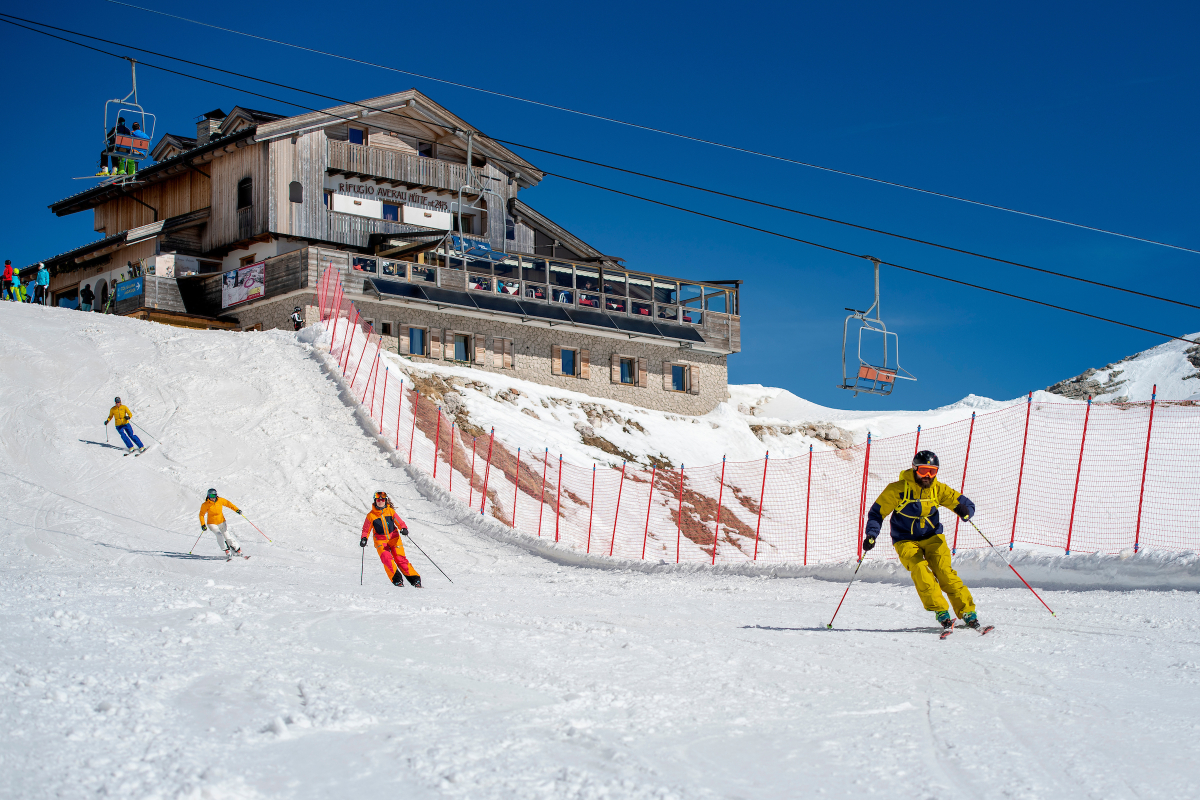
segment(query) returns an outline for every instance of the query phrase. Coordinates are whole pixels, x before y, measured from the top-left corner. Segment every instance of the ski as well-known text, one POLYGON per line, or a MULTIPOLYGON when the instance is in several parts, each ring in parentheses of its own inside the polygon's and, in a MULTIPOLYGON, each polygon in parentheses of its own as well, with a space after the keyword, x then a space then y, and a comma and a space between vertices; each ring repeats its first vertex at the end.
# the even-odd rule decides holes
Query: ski
MULTIPOLYGON (((233 559, 234 555, 229 555, 226 559, 227 563, 233 559)), ((248 555, 243 555, 241 557, 245 560, 247 560, 251 557, 248 555)))
POLYGON ((939 640, 943 640, 954 632, 954 626, 951 626, 942 631, 939 636, 939 640))
POLYGON ((984 627, 979 630, 980 635, 985 635, 993 630, 995 626, 989 625, 984 627))

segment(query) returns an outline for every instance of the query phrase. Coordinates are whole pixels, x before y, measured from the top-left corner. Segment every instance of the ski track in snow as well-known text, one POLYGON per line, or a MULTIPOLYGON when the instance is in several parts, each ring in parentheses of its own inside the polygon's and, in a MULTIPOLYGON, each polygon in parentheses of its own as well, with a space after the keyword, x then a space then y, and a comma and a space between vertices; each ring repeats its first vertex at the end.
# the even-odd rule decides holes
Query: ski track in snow
POLYGON ((0 794, 5 797, 240 798, 413 797, 510 798, 789 798, 798 796, 920 798, 1173 798, 1196 796, 1200 686, 1200 603, 1193 591, 1045 591, 1056 620, 1022 587, 976 589, 983 619, 999 627, 985 638, 964 629, 940 643, 910 584, 856 582, 832 632, 824 629, 843 587, 825 580, 755 576, 697 569, 653 572, 589 569, 550 560, 486 531, 470 512, 439 497, 374 443, 317 358, 290 333, 189 332, 131 320, 1 303, 0 480, 6 502, 0 517, 0 794), (427 589, 393 588, 370 547, 362 586, 354 582, 361 519, 374 489, 388 490, 419 544, 455 579, 450 585, 415 548, 408 548, 427 589), (225 563, 211 534, 200 535, 196 511, 209 485, 231 499, 275 541, 270 545, 236 514, 229 525, 253 559, 225 563), (161 444, 135 460, 103 446, 101 422, 117 393, 161 444))

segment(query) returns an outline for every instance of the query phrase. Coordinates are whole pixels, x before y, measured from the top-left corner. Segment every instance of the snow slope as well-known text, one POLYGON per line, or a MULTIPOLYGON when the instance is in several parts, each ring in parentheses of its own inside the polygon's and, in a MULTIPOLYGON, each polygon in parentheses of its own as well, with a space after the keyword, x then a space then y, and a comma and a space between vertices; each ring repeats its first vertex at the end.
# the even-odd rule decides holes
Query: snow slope
MULTIPOLYGON (((6 502, 0 520, 0 795, 7 797, 249 798, 404 797, 518 798, 1027 797, 1175 798, 1195 794, 1200 746, 1192 735, 1200 705, 1200 601, 1194 591, 1044 591, 1053 619, 1023 587, 976 589, 982 615, 1000 627, 985 639, 963 631, 939 643, 911 588, 884 570, 852 588, 832 633, 823 628, 844 587, 824 580, 771 578, 692 568, 588 569, 532 552, 491 522, 449 504, 420 476, 394 464, 363 430, 355 410, 306 344, 289 333, 188 332, 125 319, 0 303, 0 482, 6 502), (395 589, 370 557, 360 586, 353 581, 360 521, 376 488, 389 490, 422 548, 455 580, 451 583, 410 547, 427 589, 395 589), (275 541, 269 543, 237 517, 231 524, 252 559, 226 563, 206 534, 195 548, 198 505, 209 485, 231 498, 275 541), (135 459, 103 445, 102 420, 117 393, 161 444, 135 459)), ((1093 572, 1122 587, 1121 559, 1096 559, 1093 572)), ((1162 565, 1191 581, 1195 566, 1181 559, 1162 565)))

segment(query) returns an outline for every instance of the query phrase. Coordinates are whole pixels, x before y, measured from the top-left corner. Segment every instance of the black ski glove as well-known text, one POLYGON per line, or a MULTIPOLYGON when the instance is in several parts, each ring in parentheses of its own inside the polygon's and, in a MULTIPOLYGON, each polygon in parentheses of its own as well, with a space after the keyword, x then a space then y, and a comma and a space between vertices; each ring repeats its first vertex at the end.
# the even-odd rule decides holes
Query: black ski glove
POLYGON ((408 536, 409 535, 409 531, 407 527, 402 527, 400 530, 400 534, 404 536, 408 536))
POLYGON ((360 540, 360 547, 366 548, 365 547, 367 546, 368 538, 369 537, 363 536, 360 540))
POLYGON ((202 524, 202 531, 207 531, 207 526, 204 524, 202 524))
POLYGON ((865 553, 870 551, 875 546, 876 540, 875 536, 869 535, 864 538, 862 545, 862 548, 865 553))

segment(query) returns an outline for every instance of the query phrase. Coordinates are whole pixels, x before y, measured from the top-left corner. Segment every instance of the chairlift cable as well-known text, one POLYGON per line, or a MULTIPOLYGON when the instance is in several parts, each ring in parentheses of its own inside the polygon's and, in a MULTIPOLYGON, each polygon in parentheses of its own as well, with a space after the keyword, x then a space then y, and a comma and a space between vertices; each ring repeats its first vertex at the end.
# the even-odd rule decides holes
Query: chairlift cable
MULTIPOLYGON (((733 220, 564 175, 559 173, 543 172, 543 174, 620 195, 732 225, 848 256, 869 260, 877 260, 882 264, 929 277, 1067 312, 1116 325, 1146 332, 1169 339, 1194 343, 1192 340, 1182 337, 1019 295, 959 280, 831 246, 733 220)), ((348 120, 352 119, 277 98, 142 61, 143 66, 195 80, 312 111, 320 111, 334 117, 348 120)), ((1 18, 2 22, 123 60, 127 57, 1 18)))
POLYGON ((675 138, 760 157, 932 196, 1027 217, 1186 252, 1200 254, 1200 250, 1074 222, 905 184, 743 147, 729 144, 546 102, 523 97, 385 65, 262 36, 116 0, 105 0, 108 2, 214 29, 320 55, 402 74, 503 98, 675 138))
MULTIPOLYGON (((981 253, 868 226, 680 181, 492 136, 487 136, 493 141, 668 184, 778 210, 961 254, 1076 281, 1099 287, 1200 310, 1200 305, 1160 296, 981 253)), ((50 25, 36 22, 0 12, 0 16, 5 16, 90 39, 127 48, 211 70, 239 77, 408 120, 412 119, 395 112, 269 80, 212 66, 207 64, 50 25)), ((445 125, 428 120, 419 120, 422 124, 454 130, 454 126, 445 125)), ((463 148, 440 143, 438 147, 465 152, 463 148)), ((289 102, 262 95, 255 95, 278 102, 289 102)), ((496 158, 499 162, 515 166, 504 159, 496 158)), ((308 110, 317 111, 306 106, 291 104, 308 110)), ((356 119, 329 114, 334 117, 350 120, 356 119)))

